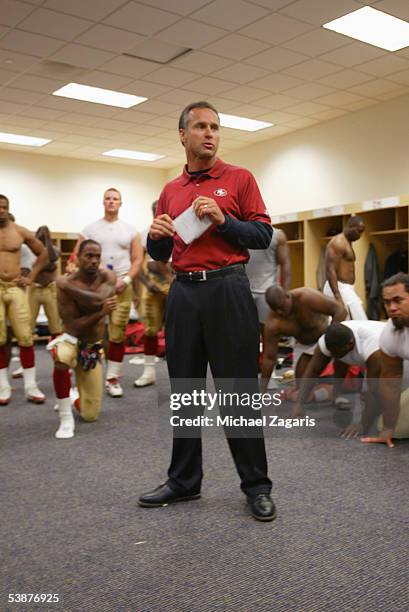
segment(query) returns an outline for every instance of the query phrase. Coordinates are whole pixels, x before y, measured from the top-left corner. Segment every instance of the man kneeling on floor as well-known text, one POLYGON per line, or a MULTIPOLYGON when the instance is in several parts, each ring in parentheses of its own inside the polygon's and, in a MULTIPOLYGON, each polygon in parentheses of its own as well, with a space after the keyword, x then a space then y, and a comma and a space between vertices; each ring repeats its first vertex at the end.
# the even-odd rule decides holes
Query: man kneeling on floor
MULTIPOLYGON (((378 411, 376 405, 380 403, 377 398, 378 384, 381 368, 380 337, 386 324, 378 321, 354 320, 330 325, 318 341, 317 346, 300 382, 300 391, 297 403, 293 410, 292 417, 299 417, 304 415, 304 407, 315 381, 333 358, 347 365, 358 365, 366 368, 367 384, 367 389, 365 407, 359 426, 354 423, 343 432, 343 436, 347 438, 357 435, 366 431, 372 423, 378 411)), ((336 387, 343 381, 335 380, 336 387)))
POLYGON ((58 277, 57 282, 59 311, 63 322, 64 332, 47 346, 53 351, 54 365, 53 381, 58 402, 60 425, 55 435, 59 438, 70 438, 74 436, 74 421, 70 400, 70 368, 75 369, 79 396, 79 411, 82 418, 89 422, 95 421, 99 415, 103 392, 103 372, 101 363, 102 345, 105 329, 105 317, 116 307, 115 287, 116 275, 108 269, 99 269, 101 258, 101 248, 99 243, 89 239, 81 243, 78 254, 78 271, 66 277, 58 277))

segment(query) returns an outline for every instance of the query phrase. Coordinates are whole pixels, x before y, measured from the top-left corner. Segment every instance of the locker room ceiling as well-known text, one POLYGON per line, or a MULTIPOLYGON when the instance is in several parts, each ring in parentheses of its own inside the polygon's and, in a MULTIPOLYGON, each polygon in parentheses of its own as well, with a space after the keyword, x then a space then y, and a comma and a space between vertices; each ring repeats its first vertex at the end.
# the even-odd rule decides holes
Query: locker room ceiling
POLYGON ((409 92, 409 47, 392 53, 324 29, 320 25, 365 5, 369 5, 409 21, 409 0, 335 0, 142 0, 0 0, 0 131, 48 138, 53 141, 39 149, 1 144, 0 148, 32 152, 36 155, 48 155, 167 168, 183 163, 184 153, 177 137, 177 120, 182 106, 194 100, 207 99, 221 112, 272 122, 275 126, 253 133, 223 128, 221 154, 301 129, 368 107, 409 92), (53 91, 72 81, 147 97, 147 101, 133 108, 123 109, 52 96, 53 91), (150 163, 102 157, 102 152, 114 148, 132 149, 166 155, 164 159, 150 163))

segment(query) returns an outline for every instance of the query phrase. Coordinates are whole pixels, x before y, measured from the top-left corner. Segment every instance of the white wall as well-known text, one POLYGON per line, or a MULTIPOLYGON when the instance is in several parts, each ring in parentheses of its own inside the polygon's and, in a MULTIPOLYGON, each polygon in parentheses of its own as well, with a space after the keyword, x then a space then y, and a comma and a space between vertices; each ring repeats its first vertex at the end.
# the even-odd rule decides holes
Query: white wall
POLYGON ((117 187, 122 193, 123 203, 120 216, 141 231, 151 222, 151 204, 158 196, 168 176, 165 170, 96 162, 0 150, 0 192, 8 196, 10 200, 10 210, 16 217, 18 223, 34 230, 40 225, 45 224, 54 232, 79 232, 86 224, 103 216, 102 199, 103 191, 109 187, 117 187))
MULTIPOLYGON (((409 96, 404 96, 312 127, 250 146, 223 157, 225 161, 245 167, 254 172, 271 215, 286 213, 409 193, 409 96)), ((169 171, 168 178, 173 177, 180 168, 169 171)))

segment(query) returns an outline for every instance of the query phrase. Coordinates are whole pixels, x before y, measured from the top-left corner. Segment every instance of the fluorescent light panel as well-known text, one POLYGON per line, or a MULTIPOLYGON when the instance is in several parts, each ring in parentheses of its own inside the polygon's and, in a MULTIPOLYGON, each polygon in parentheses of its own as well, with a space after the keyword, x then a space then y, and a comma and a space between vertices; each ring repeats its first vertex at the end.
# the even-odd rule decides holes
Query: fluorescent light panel
POLYGON ((147 100, 148 98, 100 88, 76 83, 70 83, 52 93, 54 95, 74 99, 123 108, 130 108, 147 100))
POLYGON ((366 6, 325 24, 322 27, 389 51, 396 51, 409 45, 409 23, 371 7, 366 6))
POLYGON ((8 133, 0 133, 0 142, 11 144, 15 144, 19 145, 26 146, 40 147, 52 141, 49 139, 35 137, 8 133))
POLYGON ((143 152, 131 150, 117 149, 113 149, 103 153, 104 156, 109 156, 121 158, 132 159, 142 161, 146 161, 150 162, 158 160, 163 158, 166 156, 157 154, 143 152))
POLYGON ((220 121, 221 126, 239 130, 252 132, 267 128, 274 125, 271 123, 256 120, 222 113, 219 113, 220 121))

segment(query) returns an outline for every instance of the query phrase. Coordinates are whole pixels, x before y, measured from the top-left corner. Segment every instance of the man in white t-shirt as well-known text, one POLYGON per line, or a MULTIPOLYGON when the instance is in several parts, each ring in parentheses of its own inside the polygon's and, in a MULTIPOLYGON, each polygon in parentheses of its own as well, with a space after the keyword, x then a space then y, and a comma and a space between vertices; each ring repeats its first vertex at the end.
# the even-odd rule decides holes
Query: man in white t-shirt
MULTIPOLYGON (((357 320, 350 320, 330 325, 324 334, 319 338, 317 346, 301 380, 299 397, 292 416, 299 416, 304 414, 304 406, 317 379, 331 360, 336 359, 347 365, 358 365, 366 368, 368 388, 365 408, 362 418, 362 431, 367 430, 376 415, 376 396, 381 367, 380 337, 387 324, 379 321, 357 320)), ((353 432, 346 429, 346 437, 350 436, 353 432)), ((359 433, 358 428, 354 435, 359 433)))
POLYGON ((383 428, 378 437, 361 438, 363 442, 370 442, 385 443, 390 448, 394 446, 392 441, 393 435, 400 413, 400 400, 404 360, 409 360, 409 274, 399 273, 384 281, 382 288, 382 292, 385 309, 390 318, 386 324, 380 338, 380 344, 382 363, 380 376, 382 384, 379 385, 379 392, 382 406, 383 422, 383 428))
POLYGON ((109 315, 108 336, 109 340, 108 361, 106 376, 106 390, 111 397, 120 397, 124 394, 119 381, 125 348, 125 331, 132 301, 132 283, 139 271, 143 257, 143 251, 138 233, 131 225, 119 219, 119 209, 122 203, 121 193, 115 188, 110 188, 105 191, 103 200, 104 210, 104 217, 88 225, 82 230, 74 252, 77 253, 80 243, 85 239, 91 239, 99 242, 102 248, 101 266, 114 271, 118 279, 116 284, 117 306, 109 315))

